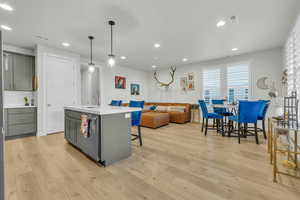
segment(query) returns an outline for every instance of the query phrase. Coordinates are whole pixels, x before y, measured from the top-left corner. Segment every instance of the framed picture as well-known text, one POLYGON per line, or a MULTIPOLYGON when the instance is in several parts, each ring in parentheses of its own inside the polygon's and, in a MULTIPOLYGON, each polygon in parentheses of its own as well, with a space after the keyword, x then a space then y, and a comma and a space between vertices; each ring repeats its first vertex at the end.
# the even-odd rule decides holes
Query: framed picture
POLYGON ((126 78, 124 77, 119 76, 115 76, 115 88, 120 89, 126 89, 126 78))
POLYGON ((187 82, 188 88, 187 86, 188 90, 194 90, 195 89, 194 86, 194 82, 195 76, 194 78, 194 73, 188 73, 188 84, 187 82))
POLYGON ((194 90, 194 81, 189 81, 188 84, 188 90, 194 90))
POLYGON ((129 85, 131 86, 131 95, 140 95, 140 85, 138 84, 133 84, 129 85))
POLYGON ((181 90, 184 90, 184 92, 187 88, 187 77, 181 77, 180 80, 180 86, 181 90))
POLYGON ((194 73, 188 73, 188 81, 194 81, 194 73))

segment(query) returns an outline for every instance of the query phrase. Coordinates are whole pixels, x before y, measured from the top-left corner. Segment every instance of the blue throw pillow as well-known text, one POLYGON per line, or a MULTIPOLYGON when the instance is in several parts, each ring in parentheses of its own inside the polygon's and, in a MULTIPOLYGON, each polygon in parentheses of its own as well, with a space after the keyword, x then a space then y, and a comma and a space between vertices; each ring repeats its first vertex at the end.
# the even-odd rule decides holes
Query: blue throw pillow
POLYGON ((149 108, 151 110, 155 110, 157 106, 154 105, 149 108))

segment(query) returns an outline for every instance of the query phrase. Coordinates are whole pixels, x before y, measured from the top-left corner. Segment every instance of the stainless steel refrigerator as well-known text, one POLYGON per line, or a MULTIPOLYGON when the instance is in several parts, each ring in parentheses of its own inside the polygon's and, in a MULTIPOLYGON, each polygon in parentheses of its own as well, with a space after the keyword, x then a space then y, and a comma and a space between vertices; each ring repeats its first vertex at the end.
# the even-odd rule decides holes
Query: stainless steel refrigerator
POLYGON ((2 56, 2 34, 0 30, 0 200, 4 200, 4 141, 3 116, 3 81, 2 56))

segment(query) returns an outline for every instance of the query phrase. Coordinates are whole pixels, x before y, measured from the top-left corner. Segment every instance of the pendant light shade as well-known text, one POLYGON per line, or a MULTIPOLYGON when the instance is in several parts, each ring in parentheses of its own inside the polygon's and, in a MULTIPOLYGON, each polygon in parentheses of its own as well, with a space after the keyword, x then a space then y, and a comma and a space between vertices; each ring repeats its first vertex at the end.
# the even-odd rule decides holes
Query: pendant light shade
POLYGON ((115 59, 115 55, 113 53, 113 27, 115 24, 115 22, 113 21, 108 21, 108 23, 110 26, 111 31, 110 46, 111 44, 110 54, 107 56, 109 57, 108 60, 108 62, 107 60, 109 66, 112 67, 114 66, 116 62, 115 59))
POLYGON ((93 51, 92 44, 93 46, 92 42, 94 38, 93 36, 90 36, 88 37, 90 41, 90 61, 88 65, 89 66, 89 70, 90 72, 94 72, 95 68, 95 64, 93 62, 93 51))

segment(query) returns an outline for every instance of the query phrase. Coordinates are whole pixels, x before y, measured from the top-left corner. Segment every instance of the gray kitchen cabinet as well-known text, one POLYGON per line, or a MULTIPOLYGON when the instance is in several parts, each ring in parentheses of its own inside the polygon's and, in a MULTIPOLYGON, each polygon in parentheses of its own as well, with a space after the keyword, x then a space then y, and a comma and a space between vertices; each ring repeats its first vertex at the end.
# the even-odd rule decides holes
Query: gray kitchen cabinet
POLYGON ((4 109, 5 125, 5 133, 6 139, 14 138, 19 137, 32 135, 36 135, 37 129, 37 117, 36 108, 31 107, 29 108, 24 107, 26 108, 8 108, 4 109))
POLYGON ((34 57, 32 56, 17 54, 8 52, 4 52, 4 88, 5 90, 18 91, 32 91, 33 89, 34 65, 34 57))
POLYGON ((89 128, 90 128, 89 132, 90 134, 88 138, 84 137, 81 133, 80 131, 81 121, 81 117, 82 113, 78 112, 70 111, 66 110, 68 111, 65 111, 65 138, 72 144, 76 146, 82 150, 83 152, 95 160, 99 160, 99 148, 98 150, 99 142, 99 134, 98 130, 99 126, 99 116, 91 114, 85 113, 88 117, 90 119, 91 119, 89 123, 90 123, 89 128))
POLYGON ((4 80, 4 90, 13 90, 13 55, 8 53, 3 53, 3 64, 4 80))
POLYGON ((14 85, 14 90, 21 91, 32 91, 33 89, 33 78, 34 74, 33 65, 34 61, 33 58, 34 57, 16 54, 15 53, 13 61, 13 65, 14 85))
POLYGON ((128 158, 131 154, 131 122, 130 113, 97 114, 92 113, 88 110, 84 111, 75 111, 71 109, 65 108, 65 139, 74 146, 79 149, 86 155, 102 165, 107 166, 111 164, 120 160, 128 158), (88 120, 89 135, 86 137, 82 134, 80 128, 82 115, 86 115, 88 120))

